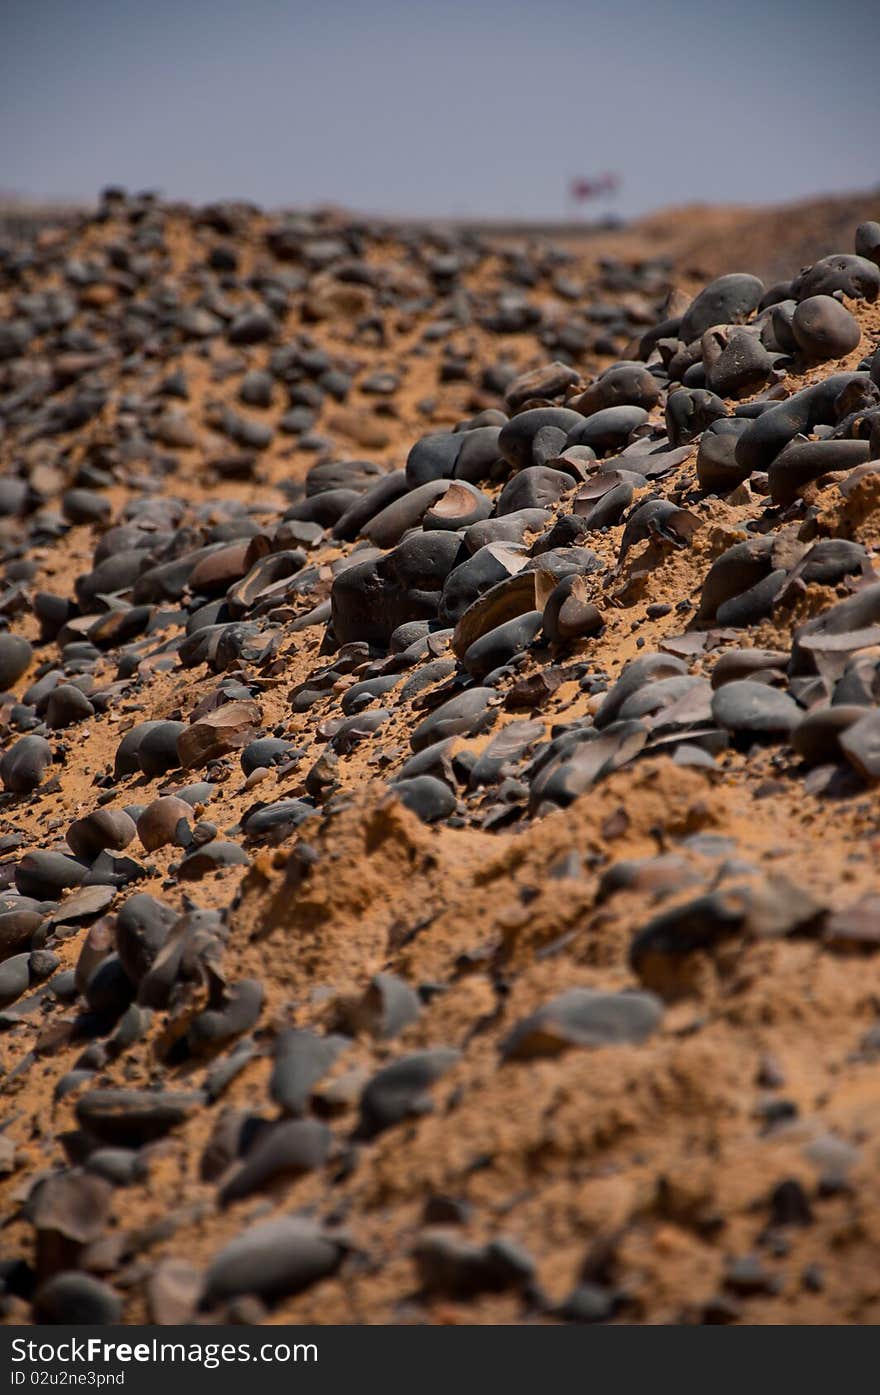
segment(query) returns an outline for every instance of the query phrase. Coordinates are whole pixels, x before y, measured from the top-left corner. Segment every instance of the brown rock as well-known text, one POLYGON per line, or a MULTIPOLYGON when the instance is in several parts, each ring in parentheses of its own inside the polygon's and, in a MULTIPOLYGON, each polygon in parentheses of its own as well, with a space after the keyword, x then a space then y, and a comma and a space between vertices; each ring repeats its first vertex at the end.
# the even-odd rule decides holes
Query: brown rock
POLYGON ((190 820, 193 812, 191 806, 185 801, 172 795, 154 799, 144 810, 137 822, 137 835, 144 848, 151 852, 169 844, 180 847, 187 847, 191 840, 190 820))
POLYGON ((68 844, 75 855, 91 861, 103 849, 118 851, 126 848, 135 836, 135 823, 124 810, 115 810, 108 808, 99 808, 88 815, 73 822, 66 835, 68 844))
POLYGON ((225 704, 217 710, 206 715, 180 733, 177 744, 178 758, 183 769, 201 767, 227 753, 244 747, 257 733, 262 713, 256 702, 245 700, 225 704))
POLYGON ((505 395, 508 406, 512 411, 516 411, 531 399, 551 399, 561 396, 567 388, 578 383, 580 375, 571 366, 558 361, 554 361, 550 363, 522 374, 511 383, 505 395))
POLYGON ((194 592, 220 593, 226 590, 229 585, 241 579, 248 571, 249 540, 232 544, 202 558, 197 564, 189 578, 189 587, 194 592))

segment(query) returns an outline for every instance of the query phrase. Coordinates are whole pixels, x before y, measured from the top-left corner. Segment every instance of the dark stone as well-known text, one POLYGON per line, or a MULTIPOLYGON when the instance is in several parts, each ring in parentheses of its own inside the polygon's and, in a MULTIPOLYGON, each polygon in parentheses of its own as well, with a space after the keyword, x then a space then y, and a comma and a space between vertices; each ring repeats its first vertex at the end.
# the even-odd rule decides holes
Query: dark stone
POLYGON ((119 912, 116 925, 116 945, 120 960, 131 982, 137 985, 146 974, 166 940, 178 916, 173 910, 146 893, 136 893, 127 900, 119 912))
POLYGON ((73 822, 67 832, 67 842, 76 857, 89 861, 93 859, 104 849, 123 850, 136 835, 136 824, 123 809, 99 808, 88 815, 73 822))
POLYGON ((541 611, 534 610, 509 620, 484 634, 467 648, 462 661, 469 674, 477 681, 481 681, 492 671, 506 664, 516 655, 527 649, 542 628, 543 616, 541 611))
POLYGON ((861 256, 845 254, 832 254, 821 259, 798 275, 792 283, 792 296, 801 303, 808 298, 820 295, 830 296, 838 291, 849 297, 874 302, 880 292, 880 268, 873 262, 861 256))
POLYGON ((248 776, 259 768, 268 768, 287 762, 300 752, 292 742, 277 738, 267 737, 257 739, 249 743, 241 752, 240 762, 244 775, 248 776))
POLYGON ((209 1006, 194 1017, 190 1024, 186 1039, 188 1048, 193 1055, 207 1054, 230 1039, 251 1030, 258 1020, 263 1006, 264 990, 261 981, 253 979, 245 979, 226 985, 215 984, 212 989, 209 1006))
POLYGON ((331 594, 332 630, 338 642, 362 641, 386 646, 391 635, 400 625, 411 621, 435 619, 437 612, 442 584, 454 565, 461 544, 455 534, 440 531, 411 535, 387 555, 355 564, 336 575, 331 594))
POLYGON ((660 400, 661 388, 653 374, 640 363, 632 362, 620 362, 604 370, 599 376, 571 405, 587 416, 607 408, 623 405, 636 406, 649 410, 660 400))
POLYGON ((525 559, 521 549, 512 549, 502 544, 487 544, 462 561, 449 572, 444 581, 438 616, 441 621, 448 624, 456 623, 477 598, 521 569, 525 559))
POLYGON ((857 227, 855 235, 855 252, 858 257, 868 259, 880 267, 880 223, 872 220, 861 224, 857 227))
POLYGON ((494 692, 491 688, 474 687, 448 700, 417 725, 411 735, 412 750, 417 752, 452 735, 473 735, 485 730, 495 721, 496 712, 493 704, 494 692))
POLYGON ((630 965, 643 984, 661 993, 669 987, 670 974, 674 974, 676 962, 698 951, 709 950, 741 930, 746 919, 747 909, 740 898, 727 896, 720 892, 714 892, 677 906, 656 916, 634 937, 630 950, 630 965))
POLYGON ((281 1033, 276 1041, 273 1066, 269 1084, 270 1097, 286 1112, 296 1116, 304 1114, 307 1110, 312 1089, 332 1065, 349 1043, 347 1038, 336 1035, 322 1037, 308 1029, 290 1029, 281 1033))
POLYGON ((42 900, 57 900, 64 889, 81 884, 88 870, 84 865, 60 852, 35 851, 25 854, 15 869, 15 883, 18 890, 23 896, 32 896, 42 900))
POLYGON ((24 637, 3 631, 0 635, 0 690, 5 691, 11 688, 29 667, 33 652, 31 644, 24 637))
POLYGON ((869 442, 861 440, 806 440, 793 439, 776 457, 770 465, 768 475, 770 495, 774 503, 785 506, 793 502, 807 484, 831 472, 852 470, 871 459, 871 448, 869 442))
POLYGON ((75 1106, 76 1117, 81 1129, 102 1143, 135 1149, 164 1136, 204 1105, 204 1095, 198 1091, 157 1091, 108 1088, 91 1091, 80 1097, 75 1106))
POLYGON ((606 1322, 613 1316, 618 1305, 617 1297, 613 1291, 599 1284, 583 1282, 574 1289, 557 1311, 559 1317, 568 1322, 585 1324, 606 1322))
POLYGON ((764 286, 756 277, 742 273, 733 273, 719 277, 707 285, 693 300, 681 320, 678 330, 678 338, 685 344, 689 344, 713 326, 742 323, 748 319, 757 307, 764 293, 764 286))
POLYGON ((622 405, 605 408, 589 416, 570 429, 567 439, 567 446, 587 446, 599 455, 623 449, 636 429, 648 421, 648 413, 643 407, 628 405, 622 405))
POLYGON ((531 1256, 518 1245, 502 1237, 481 1246, 474 1245, 453 1232, 438 1229, 422 1233, 412 1251, 424 1293, 466 1298, 482 1293, 521 1289, 534 1277, 535 1266, 531 1256))
POLYGON ((738 735, 744 733, 750 736, 782 736, 790 734, 801 719, 801 710, 791 697, 765 684, 747 679, 727 683, 715 691, 712 700, 712 716, 717 723, 738 735))
POLYGON ((665 678, 687 674, 687 668, 682 660, 672 655, 654 653, 632 660, 624 667, 619 678, 606 695, 595 715, 594 721, 597 728, 602 728, 617 720, 625 702, 638 690, 645 685, 665 678))
POLYGON ((314 1221, 299 1217, 282 1217, 253 1227, 237 1237, 216 1256, 208 1268, 201 1306, 206 1309, 242 1294, 256 1294, 269 1301, 300 1292, 336 1270, 342 1258, 343 1245, 314 1221))
POLYGON ((26 735, 14 742, 4 754, 0 763, 0 776, 5 790, 14 794, 30 794, 39 786, 45 771, 52 761, 52 750, 49 744, 43 737, 36 735, 26 735))
POLYGON ((714 422, 727 416, 727 410, 722 400, 715 394, 704 389, 681 387, 668 394, 665 414, 668 437, 674 446, 682 446, 693 441, 714 422))
POLYGON ((179 768, 178 739, 188 728, 187 724, 179 721, 162 721, 151 725, 150 730, 145 733, 137 746, 136 754, 140 770, 150 778, 155 778, 171 770, 179 768))
POLYGON ((422 438, 413 445, 408 454, 405 470, 407 487, 412 490, 429 482, 451 477, 462 443, 462 435, 448 432, 430 435, 422 438))
POLYGON ((567 473, 543 465, 523 468, 504 486, 496 503, 496 513, 499 517, 527 510, 543 509, 551 506, 573 487, 574 481, 567 473))
POLYGON ((85 1164, 86 1170, 109 1182, 115 1186, 129 1186, 143 1181, 147 1175, 147 1165, 137 1152, 119 1148, 98 1148, 90 1153, 85 1164))
POLYGON ((357 498, 333 525, 333 536, 342 540, 353 540, 361 534, 368 523, 387 507, 406 494, 409 487, 405 472, 399 469, 382 476, 368 489, 357 498))
POLYGON ((872 783, 880 780, 880 710, 875 709, 848 726, 839 736, 839 746, 846 758, 864 780, 872 783))
POLYGON ((187 853, 178 866, 177 873, 178 879, 184 881, 196 881, 213 872, 230 866, 249 865, 248 854, 236 843, 215 839, 201 846, 197 846, 187 853))
POLYGON ((40 1324, 97 1326, 119 1324, 122 1320, 123 1305, 121 1297, 105 1283, 87 1274, 75 1272, 55 1274, 37 1290, 33 1301, 35 1321, 40 1324))
POLYGON ((268 804, 250 812, 242 819, 242 828, 246 837, 256 839, 271 836, 283 836, 295 828, 306 819, 315 815, 316 810, 312 805, 300 800, 292 799, 268 804))
POLYGON ((332 1134, 324 1124, 308 1119, 295 1119, 279 1123, 262 1132, 248 1153, 243 1164, 221 1188, 218 1197, 220 1205, 224 1206, 271 1186, 279 1180, 289 1180, 322 1166, 328 1155, 332 1142, 332 1134))
POLYGON ((369 1139, 400 1122, 430 1111, 432 1105, 429 1089, 460 1057, 460 1052, 450 1048, 437 1048, 418 1052, 395 1061, 379 1070, 365 1086, 361 1099, 361 1133, 369 1139))
POLYGON ((537 435, 546 428, 556 428, 561 435, 561 445, 569 433, 583 423, 583 417, 577 412, 561 407, 538 407, 520 413, 512 418, 502 427, 497 440, 498 453, 516 470, 521 471, 544 463, 534 458, 533 448, 537 435))
POLYGON ((227 337, 230 343, 236 345, 248 345, 262 342, 272 337, 277 328, 276 320, 267 310, 259 307, 241 312, 232 322, 227 332, 227 337))
POLYGON ((0 964, 0 1009, 7 1007, 16 1001, 30 987, 30 956, 25 952, 8 958, 0 964))
POLYGON ((772 407, 753 420, 739 438, 736 449, 736 458, 739 464, 750 472, 768 469, 778 455, 796 435, 810 433, 817 425, 836 422, 845 391, 864 387, 869 382, 867 374, 844 373, 833 375, 772 407))
POLYGON ((447 784, 431 775, 424 774, 414 777, 395 781, 390 787, 395 796, 424 822, 429 823, 448 818, 456 809, 456 799, 447 784))
POLYGON ((800 301, 792 317, 791 327, 794 340, 807 358, 818 361, 843 358, 858 346, 862 334, 858 322, 840 302, 828 295, 814 295, 800 301))
POLYGON ((501 1044, 502 1055, 505 1060, 530 1059, 537 1056, 555 1056, 570 1047, 596 1047, 626 1043, 641 1043, 658 1027, 663 1015, 662 1004, 653 995, 636 992, 604 993, 584 988, 574 988, 563 993, 517 1024, 501 1044))
POLYGON ((759 390, 770 378, 774 362, 757 335, 750 331, 723 327, 704 332, 702 343, 707 385, 710 390, 722 397, 742 397, 759 390))

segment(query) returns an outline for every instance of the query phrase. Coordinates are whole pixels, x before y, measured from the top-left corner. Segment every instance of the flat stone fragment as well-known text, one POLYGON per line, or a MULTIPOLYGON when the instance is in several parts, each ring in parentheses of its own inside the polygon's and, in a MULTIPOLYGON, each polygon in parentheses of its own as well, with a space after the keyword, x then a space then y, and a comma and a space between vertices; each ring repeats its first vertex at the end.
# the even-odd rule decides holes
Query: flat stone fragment
POLYGON ((289 1029, 279 1035, 275 1047, 273 1065, 269 1083, 269 1091, 272 1098, 285 1112, 298 1117, 306 1112, 312 1088, 327 1072, 339 1056, 350 1044, 350 1038, 337 1035, 321 1036, 308 1029, 289 1029))
POLYGON ((366 1136, 371 1137, 404 1120, 430 1110, 431 1102, 429 1091, 434 1082, 459 1059, 460 1053, 455 1049, 440 1048, 419 1052, 396 1061, 380 1070, 368 1083, 361 1098, 361 1128, 366 1136))
POLYGON ((75 1107, 77 1121, 85 1131, 101 1141, 113 1145, 135 1147, 162 1137, 203 1105, 204 1097, 200 1091, 154 1091, 108 1088, 90 1091, 78 1100, 75 1107))
POLYGON ((316 1222, 298 1217, 283 1217, 253 1227, 237 1237, 217 1254, 207 1270, 200 1306, 209 1308, 243 1294, 255 1294, 269 1301, 300 1292, 336 1270, 344 1252, 343 1245, 316 1222))
POLYGON ((261 715, 259 704, 249 701, 225 704, 182 730, 177 739, 177 752, 180 764, 184 769, 199 768, 229 752, 247 745, 254 737, 258 729, 261 715))
POLYGON ((69 924, 79 921, 85 921, 102 914, 115 900, 117 892, 115 887, 103 885, 81 887, 65 898, 58 910, 51 915, 50 920, 53 925, 69 924))
POLYGON ((410 738, 413 751, 419 752, 436 742, 455 735, 471 735, 484 730, 492 724, 496 715, 494 706, 495 694, 491 688, 474 687, 443 704, 417 725, 410 738))
POLYGON ((320 1167, 328 1156, 332 1142, 332 1134, 327 1126, 313 1119, 285 1121, 272 1127, 259 1137, 240 1167, 220 1189, 218 1200, 224 1206, 267 1188, 282 1180, 287 1181, 320 1167))
POLYGON ((249 864, 248 854, 236 843, 215 839, 201 846, 197 846, 184 857, 178 866, 177 875, 180 880, 189 881, 197 881, 213 872, 232 866, 244 866, 249 864))
POLYGON ((776 689, 749 679, 731 681, 715 690, 712 696, 711 708, 713 720, 732 732, 760 735, 785 735, 791 732, 801 719, 802 711, 792 698, 776 689))
POLYGON ((572 989, 556 998, 516 1025, 501 1045, 502 1057, 507 1060, 557 1055, 569 1047, 596 1047, 626 1043, 641 1043, 659 1026, 663 1013, 662 1003, 652 995, 638 992, 602 993, 587 989, 572 989))

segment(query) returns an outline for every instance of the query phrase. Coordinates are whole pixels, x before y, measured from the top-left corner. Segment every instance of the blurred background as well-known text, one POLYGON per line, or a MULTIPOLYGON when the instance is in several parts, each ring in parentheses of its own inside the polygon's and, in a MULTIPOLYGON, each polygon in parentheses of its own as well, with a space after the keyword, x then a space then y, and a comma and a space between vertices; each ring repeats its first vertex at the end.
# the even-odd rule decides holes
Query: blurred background
POLYGON ((109 182, 200 202, 234 195, 271 207, 334 203, 365 212, 419 217, 503 220, 628 219, 669 205, 779 203, 818 194, 874 189, 880 181, 880 4, 875 0, 684 0, 441 0, 248 0, 4 0, 0 12, 0 189, 6 199, 90 201, 109 182))

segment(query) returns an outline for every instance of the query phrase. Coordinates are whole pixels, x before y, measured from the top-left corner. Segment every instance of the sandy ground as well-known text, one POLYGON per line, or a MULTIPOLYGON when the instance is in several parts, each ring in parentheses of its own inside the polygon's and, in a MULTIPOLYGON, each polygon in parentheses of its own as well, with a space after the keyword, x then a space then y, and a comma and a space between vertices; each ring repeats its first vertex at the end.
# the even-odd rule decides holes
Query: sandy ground
MULTIPOLYGON (((699 960, 684 992, 669 997, 660 1030, 645 1044, 567 1050, 546 1059, 502 1061, 499 1049, 514 1023, 569 987, 631 988, 630 941, 657 910, 711 888, 732 864, 736 880, 806 893, 833 911, 877 891, 880 800, 869 786, 837 796, 809 793, 795 757, 777 747, 725 752, 706 770, 651 756, 614 773, 566 808, 492 827, 493 794, 468 801, 460 827, 427 827, 387 791, 425 709, 402 703, 377 734, 339 757, 338 783, 348 805, 274 847, 251 849, 252 862, 181 887, 172 873, 181 851, 128 849, 146 871, 136 886, 175 906, 230 907, 226 979, 260 978, 266 991, 252 1058, 216 1101, 146 1151, 147 1181, 113 1191, 107 1228, 78 1261, 121 1294, 127 1323, 155 1317, 150 1295, 156 1270, 172 1260, 201 1273, 223 1244, 257 1221, 296 1210, 345 1227, 353 1252, 336 1275, 249 1317, 271 1323, 508 1323, 556 1321, 555 1311, 584 1277, 612 1293, 617 1322, 871 1323, 880 1320, 876 1257, 880 1234, 880 1085, 876 1052, 880 959, 806 935, 744 937, 699 960), (331 1112, 334 1149, 325 1167, 222 1209, 199 1161, 223 1110, 275 1117, 267 1091, 273 1039, 285 1025, 334 1030, 379 971, 423 989, 421 1015, 390 1042, 360 1030, 319 1088, 341 1081, 331 1112), (478 1244, 504 1235, 525 1246, 536 1264, 532 1289, 466 1296, 424 1291, 414 1253, 436 1197, 461 1202, 457 1235, 478 1244), (463 1054, 432 1090, 433 1109, 366 1144, 353 1142, 360 1086, 382 1064, 410 1052, 447 1045, 463 1054), (620 860, 678 856, 670 881, 602 894, 602 876, 620 860), (773 1192, 794 1180, 809 1209, 792 1224, 774 1213, 773 1192), (295 847, 307 843, 315 861, 302 881, 295 847)), ((343 315, 307 325, 315 343, 370 370, 395 369, 402 381, 385 411, 357 387, 346 405, 325 404, 318 424, 338 455, 402 465, 415 438, 499 403, 478 381, 438 383, 439 349, 415 353, 429 316, 398 303, 384 310, 385 346, 358 342, 343 315)), ((628 660, 682 636, 711 560, 741 536, 755 499, 698 498, 691 455, 662 486, 703 524, 684 552, 637 545, 600 601, 606 629, 561 658, 614 679, 628 660)), ((4 1254, 34 1261, 34 1230, 21 1209, 37 1178, 70 1162, 65 1145, 79 1091, 56 1101, 56 1084, 82 1054, 74 1007, 48 1002, 0 1034, 4 1136, 15 1148, 0 1188, 4 1254)), ((57 786, 0 804, 5 868, 31 848, 61 847, 69 822, 93 810, 122 735, 135 721, 188 714, 219 682, 204 666, 182 673, 146 652, 136 682, 101 715, 55 736, 57 786)), ((672 255, 671 283, 691 295, 700 274, 740 268, 792 274, 835 228, 839 210, 779 248, 785 217, 692 210, 577 249, 571 273, 596 286, 598 256, 672 255)), ((279 485, 304 478, 315 457, 277 434, 250 481, 220 480, 210 466, 219 445, 203 415, 209 398, 234 404, 241 372, 221 377, 225 357, 262 367, 269 348, 230 349, 222 343, 177 353, 191 388, 185 411, 197 434, 163 488, 192 507, 238 500, 269 520, 287 504, 279 485)), ((255 800, 295 797, 327 741, 321 723, 340 714, 334 692, 303 713, 291 711, 291 692, 321 665, 322 626, 285 634, 275 663, 256 676, 264 730, 288 736, 306 752, 300 766, 247 789, 235 757, 222 764, 205 818, 233 832, 255 800)), ((77 433, 28 446, 13 432, 0 442, 5 469, 44 470, 46 508, 53 509, 84 459, 116 438, 109 414, 77 433)), ((90 1085, 201 1087, 211 1062, 164 1060, 172 1014, 158 1012, 146 1037, 100 1068, 90 1085)), ((55 541, 26 545, 37 569, 26 590, 71 594, 74 577, 90 570, 98 529, 76 524, 55 541)), ((479 752, 505 723, 530 719, 546 733, 596 709, 573 673, 533 711, 502 710, 491 734, 460 739, 460 748, 479 752)), ((472 323, 445 341, 476 364, 507 358, 522 370, 552 357, 530 336, 489 334, 472 323)), ((877 513, 842 510, 831 492, 816 490, 820 531, 877 546, 877 513)), ((808 592, 743 641, 757 647, 789 646, 792 627, 838 597, 808 592)), ((172 216, 165 231, 173 275, 184 279, 216 237, 172 216)), ((111 371, 118 392, 147 390, 166 365, 115 361, 111 371)), ((853 368, 880 338, 880 310, 852 302, 864 337, 838 371, 853 368)), ((119 781, 112 807, 146 803, 178 779, 119 781)), ((371 242, 367 259, 404 281, 412 274, 393 238, 371 242)), ((244 277, 259 264, 264 224, 255 219, 235 238, 244 277)), ((503 260, 491 252, 467 279, 475 297, 495 293, 503 260)), ((106 489, 115 516, 138 493, 136 464, 106 489)), ((104 223, 75 235, 76 254, 84 259, 119 231, 104 223)), ((76 965, 85 929, 54 942, 61 972, 76 965)), ((589 540, 608 567, 617 562, 622 526, 589 540)), ((695 655, 693 672, 708 674, 728 639, 695 655)), ((584 381, 612 358, 589 351, 577 365, 584 381)), ((28 608, 10 626, 36 643, 39 628, 28 608)), ((44 646, 14 689, 20 698, 53 646, 44 646)), ((97 662, 95 687, 115 678, 115 655, 97 662)), ((29 1320, 29 1304, 8 1297, 6 1320, 29 1320)), ((825 366, 785 380, 792 391, 827 374, 825 366)), ((303 324, 297 302, 283 326, 291 337, 303 324)), ((341 552, 325 538, 315 553, 326 564, 341 552)), ((61 284, 52 262, 40 276, 44 287, 61 284)), ((5 519, 4 536, 12 542, 22 521, 5 519)))

